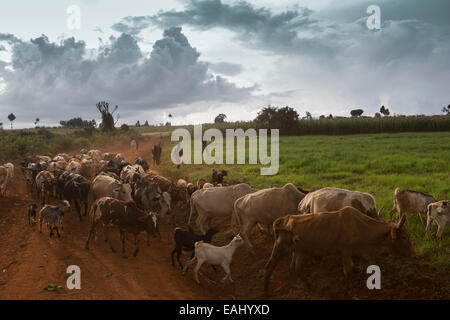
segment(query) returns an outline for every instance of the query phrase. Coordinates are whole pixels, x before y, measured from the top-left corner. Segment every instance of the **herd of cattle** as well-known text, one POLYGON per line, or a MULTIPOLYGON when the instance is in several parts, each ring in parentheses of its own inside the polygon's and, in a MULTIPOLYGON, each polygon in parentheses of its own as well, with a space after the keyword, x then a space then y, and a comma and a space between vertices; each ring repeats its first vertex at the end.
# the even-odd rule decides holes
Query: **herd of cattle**
MULTIPOLYGON (((352 257, 372 258, 381 253, 408 256, 414 255, 415 251, 405 224, 406 213, 418 213, 428 237, 431 223, 439 227, 436 236, 440 241, 445 225, 450 223, 450 200, 437 201, 433 196, 416 191, 396 189, 394 193, 394 206, 390 213, 391 221, 384 221, 381 209, 377 211, 374 197, 367 193, 336 188, 323 188, 308 192, 289 183, 280 188, 274 187, 258 190, 245 183, 227 185, 222 183, 228 172, 212 170, 210 182, 200 178, 195 184, 180 179, 175 183, 151 170, 146 160, 140 157, 136 158, 133 164, 126 162, 122 155, 84 149, 77 155, 60 154, 26 157, 21 164, 21 169, 27 185, 27 192, 36 192, 42 206, 39 215, 40 231, 45 221, 52 237, 55 230, 59 238, 64 214, 73 202, 80 220, 88 214, 90 197, 94 201, 90 207, 89 213, 90 231, 85 246, 87 250, 99 227, 103 227, 111 250, 116 252, 109 239, 109 228, 119 228, 122 245, 122 256, 126 257, 125 242, 129 234, 134 235, 135 257, 139 250, 139 234, 147 233, 147 245, 150 237, 159 235, 159 223, 163 215, 171 213, 174 206, 190 209, 187 229, 176 227, 174 234, 175 247, 172 253, 172 266, 175 254, 184 274, 190 265, 196 261, 195 278, 198 283, 198 271, 204 262, 223 267, 226 277, 231 281, 230 267, 235 249, 244 244, 250 252, 255 253, 249 236, 256 225, 264 233, 274 234, 275 242, 271 255, 266 265, 265 280, 265 290, 267 294, 270 277, 280 258, 287 255, 291 257, 291 268, 308 284, 301 267, 309 257, 333 254, 341 257, 345 278, 350 274, 353 265, 352 257), (228 245, 220 247, 209 244, 218 230, 211 226, 211 220, 218 217, 229 218, 232 230, 238 228, 239 232, 228 245), (193 251, 190 261, 183 267, 180 258, 181 251, 193 251), (195 233, 191 228, 194 216, 201 234, 195 233), (59 205, 48 205, 50 196, 59 199, 59 205), (399 212, 399 220, 392 220, 394 212, 399 212), (426 227, 422 216, 427 218, 426 227)), ((0 167, 0 196, 6 196, 6 186, 14 177, 14 164, 8 163, 0 167)), ((37 221, 37 204, 30 204, 28 211, 28 220, 31 225, 37 221)), ((156 145, 152 151, 155 165, 160 164, 161 145, 156 145)), ((137 147, 131 143, 132 151, 137 147)))

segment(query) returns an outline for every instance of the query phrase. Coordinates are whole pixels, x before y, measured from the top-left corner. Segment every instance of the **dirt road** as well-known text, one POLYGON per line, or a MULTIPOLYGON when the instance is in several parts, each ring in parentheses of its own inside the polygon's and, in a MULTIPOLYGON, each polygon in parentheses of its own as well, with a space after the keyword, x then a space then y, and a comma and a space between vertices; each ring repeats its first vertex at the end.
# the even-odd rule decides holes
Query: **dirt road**
MULTIPOLYGON (((140 242, 142 249, 137 257, 123 259, 120 254, 113 253, 100 235, 99 239, 93 242, 89 251, 84 249, 89 224, 87 217, 80 223, 74 210, 64 216, 64 229, 59 240, 56 236, 50 238, 45 225, 41 234, 37 225, 29 226, 26 219, 27 205, 37 201, 34 197, 26 194, 25 185, 20 170, 16 170, 16 177, 9 187, 7 198, 0 198, 0 284, 0 299, 195 299, 232 298, 219 292, 213 292, 193 283, 191 278, 182 276, 180 270, 170 265, 170 253, 173 248, 172 232, 173 226, 168 225, 168 216, 161 224, 161 238, 152 238, 150 247, 146 246, 144 239, 140 242), (64 276, 69 265, 77 265, 81 268, 82 290, 61 290, 56 293, 43 290, 48 284, 58 284, 65 287, 65 280, 64 276)), ((140 154, 148 159, 152 145, 144 142, 140 147, 140 154)), ((121 151, 129 162, 136 157, 123 150, 104 150, 112 152, 121 151)), ((120 249, 118 236, 113 234, 113 243, 120 249)), ((129 243, 127 249, 130 254, 133 246, 129 243)))

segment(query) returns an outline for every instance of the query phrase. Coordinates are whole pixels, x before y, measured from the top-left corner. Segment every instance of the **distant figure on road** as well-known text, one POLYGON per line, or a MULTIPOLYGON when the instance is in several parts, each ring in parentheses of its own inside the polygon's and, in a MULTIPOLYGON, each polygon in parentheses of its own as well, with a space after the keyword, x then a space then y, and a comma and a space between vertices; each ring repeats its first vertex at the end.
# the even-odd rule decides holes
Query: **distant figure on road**
POLYGON ((160 164, 160 160, 162 152, 161 142, 160 141, 157 145, 153 146, 152 150, 153 160, 153 165, 155 166, 160 164))
POLYGON ((131 152, 132 154, 136 154, 137 152, 137 142, 134 140, 132 140, 130 144, 131 152))

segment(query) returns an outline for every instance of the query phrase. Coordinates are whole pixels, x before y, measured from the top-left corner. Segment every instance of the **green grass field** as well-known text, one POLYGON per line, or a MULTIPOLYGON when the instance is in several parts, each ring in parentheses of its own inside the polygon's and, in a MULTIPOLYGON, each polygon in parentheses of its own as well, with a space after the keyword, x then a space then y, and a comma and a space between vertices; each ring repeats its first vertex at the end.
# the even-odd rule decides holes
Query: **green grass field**
MULTIPOLYGON (((266 188, 270 186, 281 186, 289 182, 306 189, 322 187, 336 187, 367 192, 375 196, 378 208, 383 206, 386 219, 393 205, 393 192, 396 187, 405 188, 429 193, 440 199, 450 199, 450 132, 437 132, 431 133, 368 134, 360 135, 280 137, 280 166, 278 174, 273 176, 260 176, 260 165, 183 165, 179 170, 171 163, 169 145, 175 145, 166 137, 164 148, 162 165, 159 169, 160 173, 173 179, 183 178, 194 183, 199 178, 210 179, 210 171, 212 167, 228 170, 228 175, 225 179, 230 182, 245 182, 257 188, 266 188)), ((442 248, 434 241, 426 241, 425 233, 417 214, 408 214, 407 224, 415 242, 419 254, 431 257, 434 264, 450 267, 450 227, 443 234, 442 248)))

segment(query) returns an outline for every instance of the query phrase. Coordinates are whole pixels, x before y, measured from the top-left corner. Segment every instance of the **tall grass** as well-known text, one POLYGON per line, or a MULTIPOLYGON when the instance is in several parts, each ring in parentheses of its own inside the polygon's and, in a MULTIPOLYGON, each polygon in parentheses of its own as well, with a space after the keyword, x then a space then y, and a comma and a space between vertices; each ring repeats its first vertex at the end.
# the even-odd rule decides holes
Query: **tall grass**
POLYGON ((119 143, 125 141, 129 141, 132 137, 134 138, 139 135, 133 130, 125 132, 121 130, 117 130, 111 133, 103 133, 98 130, 80 130, 36 129, 26 130, 0 130, 0 164, 9 161, 17 161, 28 155, 50 153, 56 153, 64 151, 78 151, 82 148, 86 148, 99 147, 113 143, 119 143))
MULTIPOLYGON (((274 129, 280 129, 280 135, 335 135, 359 134, 372 133, 389 133, 412 132, 427 132, 450 131, 450 116, 396 116, 394 117, 366 118, 367 117, 353 118, 312 119, 310 120, 299 120, 296 126, 287 130, 283 127, 274 129)), ((250 128, 259 129, 271 129, 271 127, 252 121, 240 121, 236 122, 228 122, 220 124, 204 124, 202 129, 217 128, 223 132, 227 129, 235 129, 239 128, 246 130, 250 128)), ((182 127, 193 131, 193 125, 187 126, 172 126, 144 127, 136 128, 140 132, 162 132, 171 131, 182 127)))

